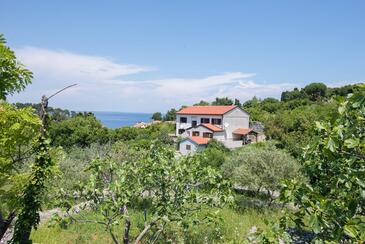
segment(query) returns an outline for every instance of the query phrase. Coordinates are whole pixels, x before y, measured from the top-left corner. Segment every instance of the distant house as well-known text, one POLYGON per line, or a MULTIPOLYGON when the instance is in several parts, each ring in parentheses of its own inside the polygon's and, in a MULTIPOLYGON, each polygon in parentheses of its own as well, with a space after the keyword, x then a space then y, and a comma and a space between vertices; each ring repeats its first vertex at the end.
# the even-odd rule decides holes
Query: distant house
POLYGON ((249 114, 238 106, 231 105, 229 106, 193 106, 184 108, 176 113, 176 135, 183 138, 179 144, 179 151, 184 155, 204 149, 211 138, 221 141, 227 148, 236 148, 249 143, 253 143, 259 141, 260 133, 249 127, 249 114))

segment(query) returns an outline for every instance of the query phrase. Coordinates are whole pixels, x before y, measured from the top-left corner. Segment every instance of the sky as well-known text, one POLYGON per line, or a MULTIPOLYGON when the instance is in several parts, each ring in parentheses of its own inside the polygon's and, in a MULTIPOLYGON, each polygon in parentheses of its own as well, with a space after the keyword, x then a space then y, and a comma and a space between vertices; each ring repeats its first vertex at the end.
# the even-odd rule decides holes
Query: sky
POLYGON ((15 52, 18 58, 34 75, 33 83, 20 93, 8 98, 12 102, 38 102, 43 94, 49 95, 61 88, 74 83, 79 84, 51 99, 50 106, 82 111, 163 112, 171 108, 177 108, 204 100, 212 101, 216 97, 226 96, 246 101, 254 96, 279 98, 282 91, 304 86, 312 82, 322 82, 331 87, 365 81, 365 50, 365 1, 359 0, 230 0, 226 1, 210 0, 161 0, 57 1, 30 1, 6 0, 1 2, 0 33, 4 34, 8 44, 15 52))

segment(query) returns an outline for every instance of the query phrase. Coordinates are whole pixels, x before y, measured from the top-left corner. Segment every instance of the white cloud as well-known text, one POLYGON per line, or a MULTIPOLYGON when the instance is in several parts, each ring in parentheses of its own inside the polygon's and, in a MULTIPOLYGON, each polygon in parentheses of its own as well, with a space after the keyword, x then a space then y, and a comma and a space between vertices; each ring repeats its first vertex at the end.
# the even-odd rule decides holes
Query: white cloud
POLYGON ((83 81, 98 81, 142 72, 153 70, 153 68, 129 64, 119 64, 109 59, 103 57, 82 55, 60 50, 53 50, 31 47, 24 47, 26 48, 16 49, 16 55, 26 66, 34 72, 36 76, 46 76, 49 78, 53 78, 57 80, 62 79, 71 79, 83 81))
POLYGON ((155 70, 151 67, 127 64, 121 64, 103 57, 82 55, 64 51, 52 50, 30 47, 16 49, 16 55, 33 72, 35 77, 32 85, 28 87, 26 91, 14 96, 9 100, 16 101, 38 102, 42 94, 51 94, 58 89, 77 81, 78 86, 68 90, 63 94, 52 99, 51 106, 57 106, 77 110, 133 111, 140 112, 165 111, 169 108, 174 107, 178 108, 182 105, 192 104, 202 100, 212 100, 216 97, 226 96, 243 100, 251 99, 254 95, 261 97, 273 96, 278 97, 283 90, 292 89, 294 85, 285 83, 279 84, 265 84, 254 81, 255 73, 231 72, 197 78, 188 78, 152 79, 136 80, 126 79, 126 75, 135 74, 155 70))

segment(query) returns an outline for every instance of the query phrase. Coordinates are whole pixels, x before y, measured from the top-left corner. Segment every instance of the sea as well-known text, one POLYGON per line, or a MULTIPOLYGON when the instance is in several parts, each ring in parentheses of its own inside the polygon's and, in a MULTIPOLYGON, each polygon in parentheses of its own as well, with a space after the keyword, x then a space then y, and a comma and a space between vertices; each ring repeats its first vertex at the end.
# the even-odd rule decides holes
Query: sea
POLYGON ((132 126, 137 123, 140 122, 144 122, 146 123, 151 121, 151 118, 152 114, 146 113, 140 113, 118 112, 109 112, 99 111, 95 111, 93 112, 97 119, 100 120, 103 125, 109 128, 116 128, 128 126, 132 126))

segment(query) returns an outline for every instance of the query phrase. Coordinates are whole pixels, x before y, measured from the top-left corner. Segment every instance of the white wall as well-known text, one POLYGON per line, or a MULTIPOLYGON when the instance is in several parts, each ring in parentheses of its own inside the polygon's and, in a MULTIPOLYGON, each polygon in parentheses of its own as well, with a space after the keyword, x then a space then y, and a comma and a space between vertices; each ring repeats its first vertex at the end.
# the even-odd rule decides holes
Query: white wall
POLYGON ((194 154, 197 151, 199 151, 205 148, 205 145, 198 145, 189 140, 184 140, 179 143, 179 150, 182 155, 194 154), (191 150, 186 150, 186 145, 190 145, 191 146, 191 150))
POLYGON ((224 141, 225 139, 225 132, 223 131, 219 132, 215 132, 214 131, 213 138, 219 141, 224 141))
POLYGON ((199 132, 199 136, 201 136, 202 137, 204 132, 214 133, 212 131, 203 126, 197 126, 199 127, 192 128, 187 131, 185 131, 182 135, 183 137, 188 136, 192 136, 193 131, 197 131, 199 132), (190 135, 187 133, 189 130, 190 134, 190 135))
POLYGON ((226 139, 228 139, 228 140, 233 138, 232 132, 238 128, 249 128, 249 114, 242 110, 238 108, 236 108, 223 115, 223 125, 228 124, 228 127, 225 127, 226 139))
POLYGON ((232 139, 223 141, 222 142, 227 148, 232 149, 236 148, 241 147, 243 146, 243 142, 241 141, 230 140, 232 139))
POLYGON ((179 135, 178 132, 179 129, 186 129, 192 126, 192 121, 195 120, 197 121, 197 125, 199 125, 201 122, 201 118, 209 118, 211 124, 211 119, 214 118, 222 119, 222 125, 217 125, 215 126, 222 127, 223 125, 223 121, 222 116, 214 115, 181 115, 177 114, 176 117, 176 135, 179 135), (187 123, 180 123, 180 117, 186 117, 187 119, 187 123))

